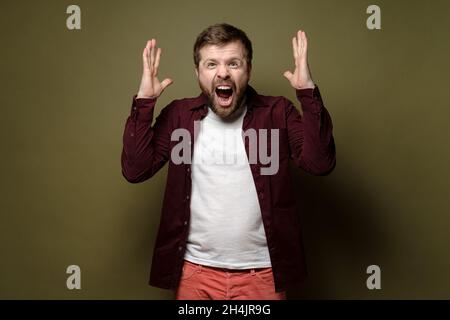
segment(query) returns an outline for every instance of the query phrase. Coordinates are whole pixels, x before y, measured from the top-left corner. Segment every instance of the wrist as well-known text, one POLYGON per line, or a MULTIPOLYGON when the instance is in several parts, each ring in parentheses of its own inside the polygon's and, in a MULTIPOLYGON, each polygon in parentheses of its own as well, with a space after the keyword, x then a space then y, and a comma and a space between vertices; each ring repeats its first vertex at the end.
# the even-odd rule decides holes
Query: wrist
POLYGON ((136 97, 136 99, 154 99, 158 97, 155 96, 151 96, 139 93, 138 93, 136 97))
POLYGON ((298 88, 296 88, 297 90, 308 89, 313 89, 315 87, 315 83, 311 80, 312 81, 307 81, 305 84, 298 88))

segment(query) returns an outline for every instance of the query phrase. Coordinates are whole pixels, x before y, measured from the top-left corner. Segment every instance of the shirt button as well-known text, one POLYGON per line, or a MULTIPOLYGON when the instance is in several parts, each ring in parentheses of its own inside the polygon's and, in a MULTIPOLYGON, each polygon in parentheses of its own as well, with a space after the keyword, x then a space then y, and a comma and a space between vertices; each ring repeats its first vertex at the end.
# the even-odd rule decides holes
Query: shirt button
POLYGON ((187 171, 188 172, 190 172, 190 168, 188 166, 187 171))
POLYGON ((138 109, 135 107, 133 107, 133 110, 136 111, 138 109))
POLYGON ((181 251, 183 247, 181 245, 180 247, 179 245, 178 250, 181 251))
POLYGON ((133 137, 134 137, 134 133, 131 133, 130 136, 133 137))
POLYGON ((186 197, 186 200, 189 200, 190 196, 188 194, 186 197))
POLYGON ((184 224, 185 225, 189 224, 188 223, 185 219, 184 224))

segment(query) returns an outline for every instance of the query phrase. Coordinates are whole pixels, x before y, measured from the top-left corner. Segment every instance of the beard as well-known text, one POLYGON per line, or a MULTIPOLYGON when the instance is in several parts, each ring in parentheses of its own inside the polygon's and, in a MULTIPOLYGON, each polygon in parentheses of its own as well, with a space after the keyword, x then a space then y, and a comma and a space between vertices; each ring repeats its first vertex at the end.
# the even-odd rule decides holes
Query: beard
POLYGON ((209 106, 215 114, 224 119, 229 118, 244 102, 246 95, 245 95, 247 84, 240 90, 238 92, 234 83, 230 81, 222 81, 218 83, 213 83, 210 88, 204 87, 199 80, 199 85, 202 91, 207 97, 209 102, 209 106), (232 87, 233 93, 231 97, 232 101, 230 106, 225 107, 220 105, 218 101, 218 97, 216 93, 215 88, 219 85, 228 85, 232 87))

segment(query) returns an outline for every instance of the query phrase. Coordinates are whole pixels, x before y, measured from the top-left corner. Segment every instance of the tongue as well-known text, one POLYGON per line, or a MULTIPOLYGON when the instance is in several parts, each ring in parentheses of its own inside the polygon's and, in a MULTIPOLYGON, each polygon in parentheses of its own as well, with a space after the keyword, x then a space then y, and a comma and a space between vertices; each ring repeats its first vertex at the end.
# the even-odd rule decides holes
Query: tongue
POLYGON ((217 94, 218 96, 222 98, 226 98, 226 99, 230 97, 231 95, 231 93, 225 92, 220 92, 220 90, 217 94))

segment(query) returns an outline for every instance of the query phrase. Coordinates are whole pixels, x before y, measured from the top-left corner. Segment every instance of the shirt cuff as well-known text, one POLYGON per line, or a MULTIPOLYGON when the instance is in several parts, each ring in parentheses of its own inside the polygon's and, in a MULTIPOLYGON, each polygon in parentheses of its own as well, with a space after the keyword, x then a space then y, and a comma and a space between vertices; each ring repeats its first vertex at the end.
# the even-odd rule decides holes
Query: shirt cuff
POLYGON ((302 106, 302 109, 305 111, 320 112, 323 105, 323 103, 320 92, 319 88, 316 84, 314 88, 308 88, 304 89, 296 90, 296 95, 302 106))
POLYGON ((149 106, 154 106, 156 102, 157 98, 137 98, 137 94, 136 93, 133 97, 133 106, 137 107, 137 108, 149 106))
POLYGON ((137 94, 136 93, 133 97, 132 103, 131 114, 132 118, 136 120, 152 120, 153 110, 157 100, 157 98, 137 98, 137 94))

